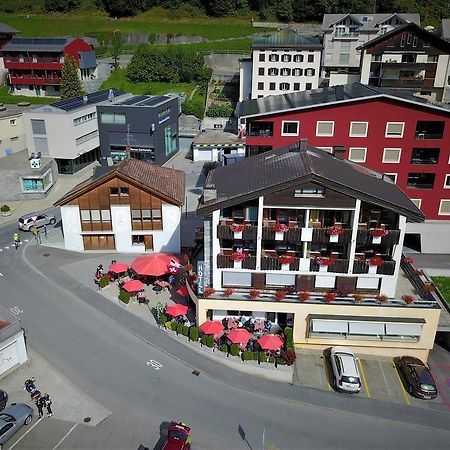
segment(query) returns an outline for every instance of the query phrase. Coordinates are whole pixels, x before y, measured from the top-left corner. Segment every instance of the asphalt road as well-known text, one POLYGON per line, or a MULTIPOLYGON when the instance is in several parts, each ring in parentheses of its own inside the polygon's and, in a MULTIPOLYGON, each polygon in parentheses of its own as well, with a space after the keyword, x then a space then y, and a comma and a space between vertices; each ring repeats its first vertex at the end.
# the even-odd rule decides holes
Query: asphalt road
MULTIPOLYGON (((450 436, 448 429, 449 414, 342 395, 268 381, 232 370, 179 344, 164 333, 144 322, 90 289, 83 287, 59 270, 58 266, 88 255, 69 254, 52 248, 48 257, 43 256, 44 249, 32 244, 0 253, 0 291, 2 305, 8 308, 18 305, 22 311, 21 320, 28 333, 28 344, 88 395, 112 411, 112 415, 95 428, 78 426, 58 448, 73 449, 136 449, 141 442, 151 448, 160 448, 160 426, 169 420, 183 420, 193 428, 194 449, 263 449, 263 434, 266 449, 359 448, 420 448, 447 449, 450 436), (151 360, 157 361, 163 366, 157 371, 146 363, 151 360), (195 367, 201 372, 198 377, 191 373, 195 367)), ((0 243, 11 241, 13 228, 5 227, 0 232, 0 243)))

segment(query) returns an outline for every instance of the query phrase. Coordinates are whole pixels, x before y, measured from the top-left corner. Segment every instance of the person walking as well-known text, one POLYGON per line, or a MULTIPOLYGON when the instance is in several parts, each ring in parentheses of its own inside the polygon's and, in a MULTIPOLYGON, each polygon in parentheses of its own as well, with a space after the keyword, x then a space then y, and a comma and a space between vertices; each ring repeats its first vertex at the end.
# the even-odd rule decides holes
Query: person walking
POLYGON ((50 397, 49 398, 49 394, 45 394, 43 398, 44 398, 44 403, 47 410, 47 417, 51 417, 52 415, 52 408, 51 410, 52 401, 50 397))
POLYGON ((44 234, 46 241, 47 239, 47 226, 48 225, 44 224, 43 229, 44 234))
POLYGON ((13 235, 13 239, 15 247, 16 251, 21 243, 21 240, 19 235, 16 231, 13 235))
POLYGON ((43 417, 43 410, 45 403, 45 401, 43 397, 38 397, 37 399, 36 397, 35 403, 38 410, 38 417, 41 418, 43 417))
POLYGON ((39 233, 39 229, 35 226, 34 225, 31 229, 32 232, 38 245, 41 244, 41 241, 39 233))

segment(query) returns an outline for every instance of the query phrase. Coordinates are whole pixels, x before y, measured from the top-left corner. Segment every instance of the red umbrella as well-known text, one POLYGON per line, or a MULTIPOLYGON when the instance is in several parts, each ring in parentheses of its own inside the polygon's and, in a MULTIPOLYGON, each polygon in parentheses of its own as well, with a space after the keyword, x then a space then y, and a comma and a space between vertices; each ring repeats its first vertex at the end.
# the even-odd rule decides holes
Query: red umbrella
POLYGON ((234 329, 228 333, 227 338, 233 343, 239 343, 245 344, 249 341, 252 336, 250 332, 249 333, 246 329, 240 328, 241 329, 237 328, 234 329))
POLYGON ((138 292, 146 285, 143 283, 139 280, 129 280, 122 285, 122 288, 128 292, 138 292))
POLYGON ((173 261, 178 264, 180 263, 179 259, 175 256, 170 254, 158 253, 154 253, 148 255, 140 256, 136 257, 130 266, 135 272, 141 275, 156 276, 165 275, 168 271, 169 266, 172 260, 173 261))
POLYGON ((120 263, 115 263, 110 265, 109 268, 109 272, 118 273, 122 273, 127 271, 128 269, 128 264, 119 262, 120 263))
POLYGON ((262 337, 258 339, 258 342, 262 349, 267 350, 276 350, 280 349, 283 345, 283 343, 279 336, 270 334, 267 334, 262 336, 262 337))
POLYGON ((166 313, 174 317, 185 315, 188 311, 188 307, 184 305, 180 304, 170 304, 166 309, 166 313))
POLYGON ((206 334, 216 334, 225 329, 221 322, 217 321, 208 321, 204 323, 199 327, 202 332, 206 334))
POLYGON ((183 296, 185 297, 189 296, 188 291, 186 286, 184 286, 180 287, 176 292, 181 296, 183 296))

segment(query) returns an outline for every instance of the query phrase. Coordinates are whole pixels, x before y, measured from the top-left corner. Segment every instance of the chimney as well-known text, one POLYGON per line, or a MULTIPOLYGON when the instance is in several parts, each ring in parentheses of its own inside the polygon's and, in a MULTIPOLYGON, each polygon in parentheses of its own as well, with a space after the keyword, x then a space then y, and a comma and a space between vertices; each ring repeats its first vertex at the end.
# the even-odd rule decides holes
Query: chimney
POLYGON ((343 85, 336 85, 335 88, 335 96, 337 101, 341 101, 344 100, 344 89, 343 85))
POLYGON ((204 203, 215 199, 217 198, 217 191, 215 183, 204 187, 203 192, 203 199, 204 203))
POLYGON ((299 139, 297 146, 294 146, 294 145, 290 148, 290 152, 299 152, 307 149, 308 143, 308 139, 305 137, 299 139))
POLYGON ((333 146, 333 153, 334 157, 338 159, 342 159, 344 158, 344 154, 346 150, 345 146, 341 146, 343 145, 339 146, 333 146))

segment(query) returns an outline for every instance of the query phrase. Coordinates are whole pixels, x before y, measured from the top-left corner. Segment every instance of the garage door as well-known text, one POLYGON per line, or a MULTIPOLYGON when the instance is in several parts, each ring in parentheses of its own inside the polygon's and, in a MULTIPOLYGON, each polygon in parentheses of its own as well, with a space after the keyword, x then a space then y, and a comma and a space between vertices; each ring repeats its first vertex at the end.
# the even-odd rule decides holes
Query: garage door
POLYGON ((18 361, 16 349, 16 342, 13 343, 4 348, 0 352, 0 374, 2 374, 16 365, 18 361))
POLYGON ((114 235, 83 235, 84 250, 115 250, 115 242, 114 235))

